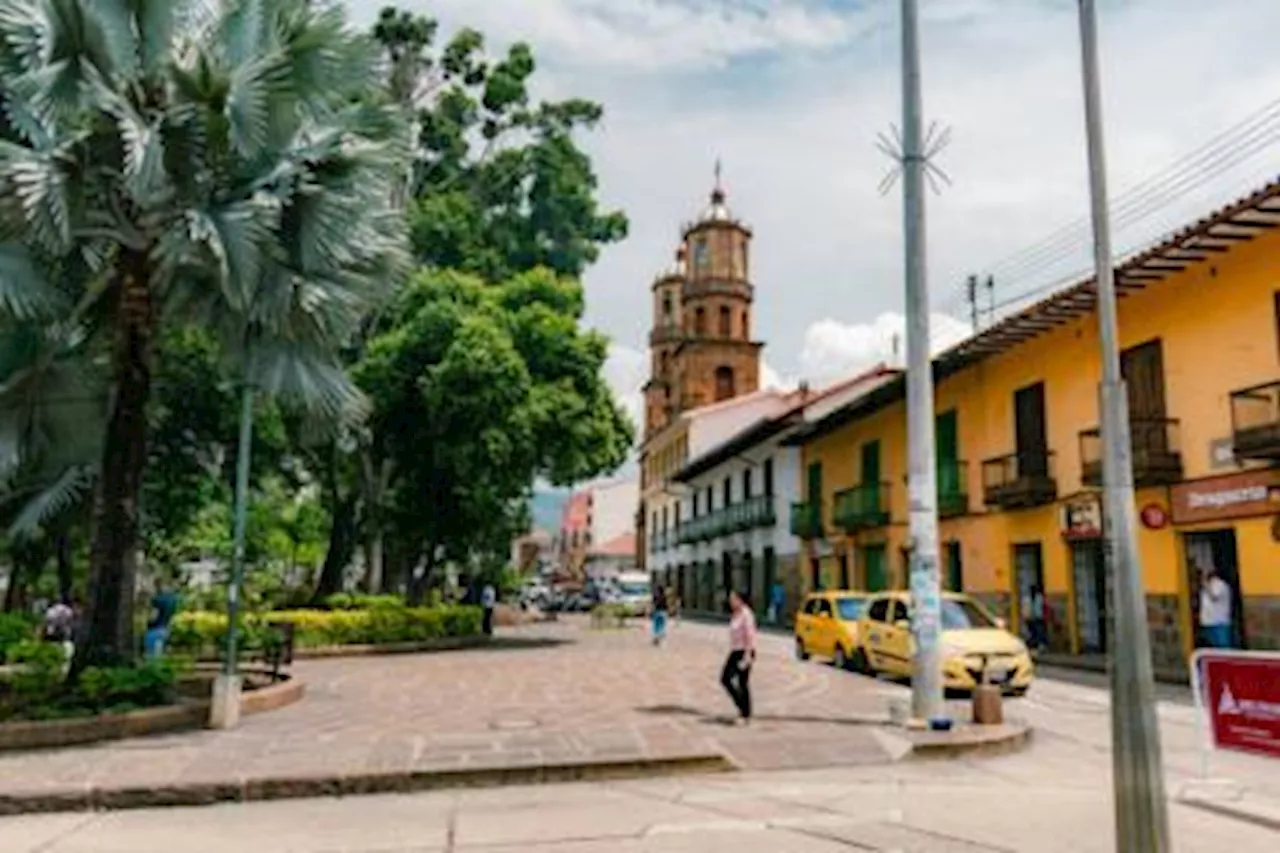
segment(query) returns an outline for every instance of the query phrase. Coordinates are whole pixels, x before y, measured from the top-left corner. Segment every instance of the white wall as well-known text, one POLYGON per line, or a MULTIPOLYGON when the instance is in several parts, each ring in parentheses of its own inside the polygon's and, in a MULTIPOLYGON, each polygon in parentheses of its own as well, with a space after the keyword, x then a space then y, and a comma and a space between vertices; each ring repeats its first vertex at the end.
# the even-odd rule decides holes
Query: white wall
POLYGON ((639 481, 635 478, 600 483, 592 486, 591 523, 591 540, 594 545, 600 545, 635 529, 635 514, 639 499, 639 481))

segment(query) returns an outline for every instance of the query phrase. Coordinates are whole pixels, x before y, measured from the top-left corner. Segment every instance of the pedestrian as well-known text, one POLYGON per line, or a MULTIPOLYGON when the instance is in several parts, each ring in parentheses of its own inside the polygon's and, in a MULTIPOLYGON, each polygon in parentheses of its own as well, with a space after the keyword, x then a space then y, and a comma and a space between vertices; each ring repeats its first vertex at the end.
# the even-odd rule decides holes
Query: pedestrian
POLYGON ((480 602, 483 609, 483 633, 487 636, 492 636, 493 632, 493 623, 494 609, 496 605, 496 593, 495 589, 491 583, 486 582, 482 590, 480 598, 480 602))
POLYGON ((733 701, 738 711, 737 725, 746 725, 751 717, 752 707, 749 683, 751 670, 756 658, 756 638, 757 628, 754 614, 745 595, 732 590, 729 595, 730 619, 730 651, 725 661, 721 676, 721 682, 733 701))
POLYGON ((169 633, 170 624, 179 607, 178 597, 165 580, 161 579, 150 602, 151 612, 144 638, 144 657, 148 659, 156 659, 163 656, 169 633))
POLYGON ((654 585, 651 606, 652 633, 654 646, 660 646, 665 637, 669 606, 668 602, 667 591, 661 583, 654 585))
POLYGON ((74 654, 73 632, 75 620, 75 612, 69 603, 63 600, 56 599, 45 611, 42 629, 42 636, 45 641, 58 644, 62 651, 64 664, 69 664, 74 654))
POLYGON ((1232 612, 1232 601, 1233 591, 1228 582, 1224 580, 1214 566, 1201 563, 1201 584, 1199 594, 1199 617, 1202 645, 1212 648, 1229 648, 1233 645, 1232 612))
POLYGON ((777 625, 781 624, 781 620, 784 612, 784 588, 781 582, 775 580, 770 591, 770 601, 767 616, 770 624, 777 625))
POLYGON ((1043 651, 1047 646, 1047 634, 1045 616, 1045 600, 1042 588, 1038 583, 1031 587, 1030 594, 1027 604, 1027 613, 1026 622, 1029 646, 1039 651, 1043 651))

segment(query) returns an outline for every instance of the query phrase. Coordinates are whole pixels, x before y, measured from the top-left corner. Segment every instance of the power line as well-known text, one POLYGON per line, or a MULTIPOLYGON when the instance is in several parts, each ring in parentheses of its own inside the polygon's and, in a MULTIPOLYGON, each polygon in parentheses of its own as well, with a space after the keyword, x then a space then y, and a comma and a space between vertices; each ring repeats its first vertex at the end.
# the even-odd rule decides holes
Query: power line
MULTIPOLYGON (((1117 229, 1132 225, 1165 208, 1211 180, 1273 145, 1280 134, 1280 99, 1276 99, 1210 139, 1119 196, 1112 205, 1117 229)), ((1078 219, 1024 248, 1006 255, 985 269, 1000 273, 1001 283, 1031 280, 1087 247, 1090 236, 1088 219, 1078 219)), ((1063 278, 992 304, 991 311, 1061 285, 1063 278)), ((967 281, 947 304, 948 313, 956 313, 963 300, 973 301, 967 281)))

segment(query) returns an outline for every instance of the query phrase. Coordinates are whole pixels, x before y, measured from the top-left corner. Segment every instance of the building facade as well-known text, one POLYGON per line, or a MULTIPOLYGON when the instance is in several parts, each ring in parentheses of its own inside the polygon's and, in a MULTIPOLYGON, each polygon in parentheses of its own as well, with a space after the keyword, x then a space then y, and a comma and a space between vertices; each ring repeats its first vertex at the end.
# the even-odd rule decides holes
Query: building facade
POLYGON ((776 415, 761 417, 730 437, 694 457, 670 479, 678 486, 675 522, 657 540, 651 562, 655 573, 668 585, 677 589, 686 609, 710 613, 724 612, 729 589, 745 593, 762 617, 768 613, 776 584, 781 584, 782 598, 774 619, 789 624, 805 590, 800 581, 801 543, 786 524, 791 505, 800 500, 800 449, 785 442, 789 436, 843 404, 891 381, 898 373, 881 366, 812 394, 805 385, 786 399, 786 407, 776 415))
MULTIPOLYGON (((1198 636, 1199 566, 1214 566, 1234 590, 1235 644, 1249 648, 1280 649, 1280 315, 1280 291, 1275 272, 1280 232, 1280 184, 1273 184, 1190 227, 1117 267, 1121 358, 1129 395, 1139 543, 1155 667, 1164 676, 1182 677, 1198 636)), ((1050 647, 1063 655, 1104 657, 1111 638, 1110 582, 1102 545, 1101 444, 1097 401, 1100 365, 1094 283, 1088 280, 1004 320, 935 359, 939 510, 944 584, 984 599, 1015 626, 1024 626, 1034 587, 1045 592, 1050 647)), ((824 585, 846 570, 856 585, 870 589, 906 586, 907 520, 904 383, 898 381, 827 416, 791 439, 802 449, 803 497, 791 510, 790 528, 806 540, 807 586, 824 585)))
MULTIPOLYGON (((667 505, 667 478, 690 457, 688 426, 681 418, 685 413, 753 394, 759 389, 761 343, 751 338, 754 287, 750 279, 750 244, 753 234, 729 209, 717 166, 716 182, 706 209, 694 220, 683 227, 674 265, 655 279, 652 286, 652 325, 649 337, 651 362, 649 378, 644 387, 645 419, 641 452, 641 495, 634 514, 638 542, 651 542, 655 532, 649 524, 667 505)), ((641 547, 642 565, 650 549, 641 547)))

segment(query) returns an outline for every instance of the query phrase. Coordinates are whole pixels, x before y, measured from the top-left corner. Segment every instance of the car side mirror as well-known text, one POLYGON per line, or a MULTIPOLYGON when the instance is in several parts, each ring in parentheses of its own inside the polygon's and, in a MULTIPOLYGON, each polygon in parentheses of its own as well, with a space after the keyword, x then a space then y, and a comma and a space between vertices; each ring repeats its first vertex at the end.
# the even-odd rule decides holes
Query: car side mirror
POLYGON ((909 620, 905 619, 900 619, 894 622, 894 627, 900 630, 907 631, 910 629, 910 624, 909 620))

